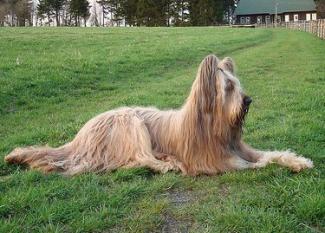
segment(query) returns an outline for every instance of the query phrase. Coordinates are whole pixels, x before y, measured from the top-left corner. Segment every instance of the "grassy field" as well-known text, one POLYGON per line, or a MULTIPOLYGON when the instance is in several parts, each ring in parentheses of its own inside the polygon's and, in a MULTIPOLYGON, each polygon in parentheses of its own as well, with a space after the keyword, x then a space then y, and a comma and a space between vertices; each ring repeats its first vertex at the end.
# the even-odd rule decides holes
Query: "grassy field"
POLYGON ((325 232, 325 42, 307 33, 283 30, 198 28, 121 28, 106 29, 88 28, 42 28, 14 29, 0 28, 0 232, 325 232), (178 173, 156 174, 147 169, 120 170, 105 174, 86 174, 70 178, 55 174, 47 175, 4 163, 3 157, 17 146, 48 144, 52 146, 57 146, 69 141, 86 121, 97 114, 119 106, 128 105, 156 106, 163 109, 180 107, 188 93, 199 63, 204 56, 213 52, 221 57, 231 55, 238 65, 238 75, 246 91, 254 98, 244 131, 245 140, 250 144, 261 149, 291 149, 312 159, 316 168, 296 174, 275 165, 263 169, 228 173, 218 176, 184 177, 178 173))

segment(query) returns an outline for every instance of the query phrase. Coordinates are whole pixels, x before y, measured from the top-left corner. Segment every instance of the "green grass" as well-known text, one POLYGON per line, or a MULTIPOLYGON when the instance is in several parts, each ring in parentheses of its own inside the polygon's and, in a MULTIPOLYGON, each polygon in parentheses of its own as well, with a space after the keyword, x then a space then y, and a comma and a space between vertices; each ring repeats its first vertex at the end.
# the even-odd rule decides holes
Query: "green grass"
POLYGON ((325 42, 307 33, 282 30, 210 28, 113 28, 108 29, 88 28, 36 28, 16 29, 0 28, 0 232, 233 232, 325 232, 325 226, 325 66, 325 42), (239 77, 246 91, 254 99, 243 134, 248 143, 261 149, 291 149, 314 160, 315 168, 296 174, 275 165, 262 169, 227 173, 219 176, 184 177, 178 173, 156 174, 147 169, 120 170, 104 174, 86 174, 70 178, 54 174, 46 175, 19 167, 5 164, 2 158, 17 146, 37 145, 47 144, 57 146, 69 141, 86 121, 97 114, 119 106, 128 105, 156 106, 160 108, 175 108, 181 106, 188 93, 199 63, 204 56, 213 52, 221 57, 230 55, 237 63, 239 77))

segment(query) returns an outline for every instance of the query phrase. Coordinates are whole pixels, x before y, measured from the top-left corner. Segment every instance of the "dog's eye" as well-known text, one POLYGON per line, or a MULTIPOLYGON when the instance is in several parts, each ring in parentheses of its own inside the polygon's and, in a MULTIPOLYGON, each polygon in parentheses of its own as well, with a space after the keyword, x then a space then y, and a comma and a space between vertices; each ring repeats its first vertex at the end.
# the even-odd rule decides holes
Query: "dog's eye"
POLYGON ((228 80, 227 79, 226 86, 226 91, 232 91, 234 89, 234 85, 232 81, 228 80))

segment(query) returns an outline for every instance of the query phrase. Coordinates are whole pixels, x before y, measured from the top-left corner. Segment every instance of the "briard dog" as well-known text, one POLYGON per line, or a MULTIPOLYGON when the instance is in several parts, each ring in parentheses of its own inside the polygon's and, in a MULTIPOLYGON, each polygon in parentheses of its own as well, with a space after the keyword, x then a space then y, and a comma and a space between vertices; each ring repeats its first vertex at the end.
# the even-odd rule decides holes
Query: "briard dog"
POLYGON ((244 143, 241 138, 243 123, 252 99, 245 95, 234 72, 234 62, 228 57, 220 61, 215 55, 208 55, 200 64, 196 78, 193 84, 189 95, 183 106, 177 110, 161 111, 155 108, 147 108, 137 107, 129 108, 125 107, 103 113, 93 118, 84 125, 72 141, 58 148, 40 147, 17 148, 4 158, 8 163, 28 164, 31 168, 47 172, 55 171, 70 175, 91 172, 109 171, 119 168, 146 167, 164 173, 170 170, 180 171, 184 174, 189 175, 207 174, 211 175, 229 171, 251 168, 259 168, 271 163, 276 163, 287 167, 296 172, 306 168, 313 168, 312 161, 289 151, 262 151, 254 149, 244 143))

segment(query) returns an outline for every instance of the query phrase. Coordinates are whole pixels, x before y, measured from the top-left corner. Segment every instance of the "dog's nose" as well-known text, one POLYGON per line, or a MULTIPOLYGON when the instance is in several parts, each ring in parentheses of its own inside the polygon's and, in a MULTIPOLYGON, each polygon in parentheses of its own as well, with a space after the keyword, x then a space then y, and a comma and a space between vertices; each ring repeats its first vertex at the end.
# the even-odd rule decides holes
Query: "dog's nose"
POLYGON ((247 106, 251 104, 252 100, 252 98, 248 96, 247 95, 244 99, 244 104, 247 106))

